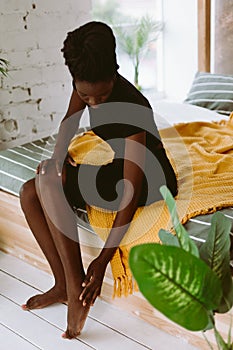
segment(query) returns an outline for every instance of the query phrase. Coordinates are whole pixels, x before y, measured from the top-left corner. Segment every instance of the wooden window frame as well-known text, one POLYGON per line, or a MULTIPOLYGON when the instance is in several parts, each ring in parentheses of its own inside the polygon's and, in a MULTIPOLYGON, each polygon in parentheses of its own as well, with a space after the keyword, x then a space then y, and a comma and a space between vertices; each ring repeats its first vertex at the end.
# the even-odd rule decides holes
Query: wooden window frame
POLYGON ((210 39, 211 31, 211 0, 198 0, 198 69, 199 71, 210 72, 211 63, 211 59, 210 55, 211 51, 210 39))

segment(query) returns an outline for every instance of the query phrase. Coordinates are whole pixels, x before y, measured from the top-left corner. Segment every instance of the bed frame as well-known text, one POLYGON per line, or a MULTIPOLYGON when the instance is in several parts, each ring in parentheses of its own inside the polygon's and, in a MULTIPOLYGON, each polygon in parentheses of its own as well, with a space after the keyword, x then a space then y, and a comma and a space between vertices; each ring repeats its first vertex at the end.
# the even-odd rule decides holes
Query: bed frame
MULTIPOLYGON (((50 268, 43 254, 35 240, 27 224, 21 209, 18 197, 0 190, 0 249, 6 253, 8 253, 46 272, 51 273, 50 268)), ((164 331, 176 337, 182 338, 189 343, 201 349, 205 350, 209 349, 205 341, 201 332, 190 332, 175 324, 168 319, 152 307, 142 296, 139 292, 126 297, 112 299, 113 287, 113 281, 110 269, 110 266, 107 270, 103 285, 101 297, 103 300, 120 308, 164 331)), ((79 228, 82 254, 85 268, 98 254, 101 248, 102 243, 96 235, 85 229, 79 228)), ((225 338, 227 338, 228 325, 230 324, 230 313, 216 316, 218 328, 222 333, 225 338)), ((213 344, 215 344, 213 332, 209 330, 208 337, 213 344)))

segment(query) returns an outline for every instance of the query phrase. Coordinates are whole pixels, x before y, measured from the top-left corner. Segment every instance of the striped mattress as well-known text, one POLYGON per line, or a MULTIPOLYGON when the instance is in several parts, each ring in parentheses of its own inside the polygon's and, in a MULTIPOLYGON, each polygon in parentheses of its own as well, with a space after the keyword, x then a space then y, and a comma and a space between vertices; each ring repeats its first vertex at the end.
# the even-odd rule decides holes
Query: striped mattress
MULTIPOLYGON (((56 135, 51 135, 53 136, 46 137, 33 142, 27 143, 26 144, 9 149, 0 151, 0 190, 1 190, 16 196, 19 196, 19 192, 22 185, 28 180, 35 177, 35 171, 39 163, 43 160, 51 158, 56 139, 56 135)), ((78 226, 87 230, 92 233, 94 233, 89 223, 87 213, 84 209, 75 208, 77 218, 77 222, 78 226)), ((80 128, 79 133, 83 132, 87 129, 80 128)))
MULTIPOLYGON (((51 158, 56 139, 56 135, 54 135, 10 149, 0 151, 0 162, 1 166, 0 171, 0 189, 19 197, 19 191, 23 183, 35 176, 35 170, 37 166, 42 160, 51 158)), ((194 240, 199 247, 206 239, 213 213, 206 215, 200 215, 191 219, 184 225, 192 239, 194 240)), ((87 213, 84 209, 74 208, 77 215, 77 222, 78 226, 88 230, 89 232, 94 233, 92 228, 89 223, 87 213)), ((230 219, 232 223, 231 236, 233 247, 233 208, 229 207, 221 210, 224 215, 230 219)), ((233 251, 231 248, 231 264, 233 268, 233 251)), ((80 133, 86 130, 84 129, 80 129, 80 133)))

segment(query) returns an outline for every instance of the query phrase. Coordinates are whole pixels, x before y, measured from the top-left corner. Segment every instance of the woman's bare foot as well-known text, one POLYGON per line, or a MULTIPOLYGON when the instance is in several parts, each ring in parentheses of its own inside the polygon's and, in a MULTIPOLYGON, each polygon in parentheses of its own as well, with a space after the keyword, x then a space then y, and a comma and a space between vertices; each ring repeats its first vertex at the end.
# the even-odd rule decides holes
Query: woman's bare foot
POLYGON ((55 284, 55 286, 46 292, 45 293, 36 295, 30 298, 26 303, 27 304, 22 305, 22 309, 25 310, 38 309, 46 307, 55 303, 60 303, 67 302, 67 294, 65 290, 60 288, 58 288, 55 284))
POLYGON ((83 306, 83 302, 76 298, 72 298, 71 301, 68 301, 68 324, 66 332, 62 334, 63 339, 64 338, 71 339, 77 337, 81 332, 84 326, 87 317, 89 312, 90 306, 83 306))

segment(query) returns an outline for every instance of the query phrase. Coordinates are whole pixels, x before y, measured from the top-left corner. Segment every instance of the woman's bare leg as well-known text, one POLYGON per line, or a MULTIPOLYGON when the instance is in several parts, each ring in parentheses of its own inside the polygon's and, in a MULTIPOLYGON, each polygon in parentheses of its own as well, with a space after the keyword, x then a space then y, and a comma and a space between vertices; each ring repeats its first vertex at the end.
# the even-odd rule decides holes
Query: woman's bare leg
POLYGON ((31 297, 22 307, 25 309, 29 309, 42 308, 57 302, 63 302, 67 301, 66 284, 63 267, 51 234, 35 189, 35 180, 33 179, 24 184, 20 192, 20 199, 22 208, 29 226, 32 232, 44 254, 50 266, 54 276, 55 284, 48 292, 31 297))
POLYGON ((86 319, 89 310, 89 306, 83 306, 79 298, 83 288, 82 285, 85 276, 78 239, 77 224, 75 216, 68 203, 65 197, 62 184, 61 177, 57 176, 56 168, 51 165, 46 170, 46 174, 43 175, 39 174, 36 179, 36 189, 39 196, 43 211, 56 248, 61 260, 65 275, 67 296, 68 298, 68 324, 67 329, 63 336, 67 338, 73 338, 80 334, 86 319))

